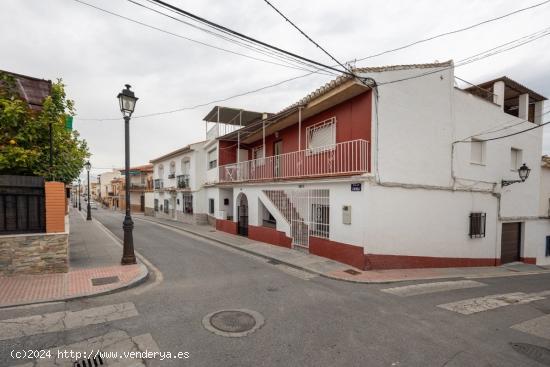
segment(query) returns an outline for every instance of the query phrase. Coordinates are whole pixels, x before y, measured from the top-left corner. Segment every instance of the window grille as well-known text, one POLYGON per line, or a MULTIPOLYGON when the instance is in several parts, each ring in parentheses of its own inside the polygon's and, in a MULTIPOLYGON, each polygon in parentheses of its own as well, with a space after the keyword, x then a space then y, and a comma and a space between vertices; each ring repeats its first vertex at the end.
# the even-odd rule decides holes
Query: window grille
POLYGON ((477 212, 479 213, 470 213, 470 227, 469 234, 470 238, 480 238, 485 237, 486 227, 486 213, 477 212))
POLYGON ((164 213, 167 213, 165 214, 169 213, 169 200, 165 199, 164 200, 164 213))
POLYGON ((215 199, 211 198, 209 200, 209 214, 214 214, 214 200, 215 199))
POLYGON ((154 199, 154 211, 157 212, 159 211, 159 201, 158 199, 154 199))
POLYGON ((336 142, 336 118, 334 117, 329 119, 313 125, 306 128, 307 149, 312 153, 315 153, 333 149, 336 142))
POLYGON ((183 212, 187 214, 193 214, 193 195, 191 194, 183 194, 183 212))

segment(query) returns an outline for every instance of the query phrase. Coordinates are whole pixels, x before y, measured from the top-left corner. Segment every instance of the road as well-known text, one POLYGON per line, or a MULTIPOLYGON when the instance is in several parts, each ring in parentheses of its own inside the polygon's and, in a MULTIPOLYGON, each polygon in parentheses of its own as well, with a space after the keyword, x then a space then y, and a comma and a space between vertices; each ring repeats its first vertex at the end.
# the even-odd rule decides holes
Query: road
MULTIPOLYGON (((78 343, 105 346, 110 338, 138 345, 139 340, 164 352, 188 352, 188 359, 150 360, 147 365, 170 366, 498 366, 540 366, 550 362, 550 356, 530 346, 550 347, 550 274, 468 280, 455 280, 440 285, 441 280, 377 285, 354 284, 319 277, 267 261, 143 219, 138 216, 135 220, 134 240, 136 249, 162 272, 162 281, 149 280, 140 286, 110 295, 39 306, 0 310, 0 322, 30 315, 42 315, 28 322, 44 324, 53 313, 71 311, 82 325, 56 330, 43 325, 21 337, 11 338, 0 328, 0 366, 18 365, 30 361, 14 360, 10 357, 11 350, 46 349, 78 343), (249 336, 232 338, 216 335, 203 327, 202 320, 205 315, 222 309, 246 309, 258 312, 265 318, 265 324, 249 336), (522 349, 539 356, 534 359, 516 351, 510 343, 526 343, 522 349), (108 317, 96 314, 109 313, 108 317)), ((117 237, 122 238, 122 214, 101 209, 94 212, 94 219, 100 221, 117 237)))

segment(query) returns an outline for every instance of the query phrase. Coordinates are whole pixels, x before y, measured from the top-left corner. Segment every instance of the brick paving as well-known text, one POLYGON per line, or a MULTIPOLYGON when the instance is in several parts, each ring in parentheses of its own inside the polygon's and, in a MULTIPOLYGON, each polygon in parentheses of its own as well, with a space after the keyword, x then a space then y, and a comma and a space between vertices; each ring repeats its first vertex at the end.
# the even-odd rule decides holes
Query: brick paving
POLYGON ((129 286, 145 278, 148 272, 147 268, 142 264, 122 266, 118 264, 122 254, 122 246, 105 233, 95 221, 87 222, 78 210, 71 208, 70 219, 70 229, 71 233, 69 238, 70 256, 69 273, 34 275, 0 276, 0 307, 62 300, 104 293, 129 286), (93 286, 92 278, 118 277, 118 281, 112 283, 93 286))

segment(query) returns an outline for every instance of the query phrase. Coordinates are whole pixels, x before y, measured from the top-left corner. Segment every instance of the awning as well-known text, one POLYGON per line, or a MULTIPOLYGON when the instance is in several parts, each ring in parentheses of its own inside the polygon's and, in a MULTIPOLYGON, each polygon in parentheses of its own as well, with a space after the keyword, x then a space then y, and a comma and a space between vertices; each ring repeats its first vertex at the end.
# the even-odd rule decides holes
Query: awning
POLYGON ((217 122, 232 125, 239 125, 246 126, 255 121, 261 120, 264 113, 250 111, 239 109, 220 106, 215 106, 203 119, 204 121, 209 122, 217 122))

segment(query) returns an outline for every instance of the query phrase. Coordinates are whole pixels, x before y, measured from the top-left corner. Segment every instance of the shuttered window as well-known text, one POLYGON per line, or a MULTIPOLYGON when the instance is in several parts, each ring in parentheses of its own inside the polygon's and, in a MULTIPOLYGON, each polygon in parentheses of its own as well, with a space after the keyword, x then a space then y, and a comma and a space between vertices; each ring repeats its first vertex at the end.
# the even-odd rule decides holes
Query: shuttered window
POLYGON ((326 150, 334 149, 334 145, 336 144, 336 120, 334 117, 311 126, 306 129, 307 143, 307 147, 310 151, 314 153, 326 150))
POLYGON ((485 162, 485 142, 476 140, 477 139, 472 139, 470 145, 471 152, 470 162, 476 164, 484 164, 485 162))
POLYGON ((208 165, 208 169, 211 169, 217 167, 217 149, 216 149, 209 151, 207 155, 208 165))
POLYGON ((209 200, 209 214, 214 214, 215 204, 214 200, 215 199, 211 198, 209 200))
POLYGON ((486 217, 486 213, 476 212, 478 213, 470 213, 470 223, 469 236, 472 238, 480 238, 485 237, 486 217))

